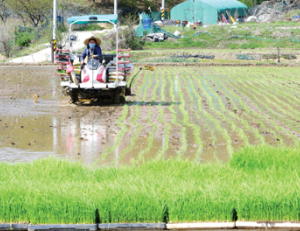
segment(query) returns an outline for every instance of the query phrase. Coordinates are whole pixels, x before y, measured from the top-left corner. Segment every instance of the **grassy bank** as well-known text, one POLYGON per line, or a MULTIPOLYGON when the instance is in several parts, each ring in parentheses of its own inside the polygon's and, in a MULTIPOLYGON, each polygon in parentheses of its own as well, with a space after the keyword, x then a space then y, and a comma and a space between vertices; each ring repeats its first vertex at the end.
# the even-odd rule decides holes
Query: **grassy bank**
POLYGON ((298 34, 300 24, 297 22, 276 22, 270 23, 264 22, 266 23, 244 23, 232 26, 232 25, 221 26, 217 25, 211 25, 207 28, 199 27, 195 30, 188 28, 183 29, 182 27, 169 26, 163 27, 164 30, 173 33, 178 30, 184 38, 180 38, 177 40, 169 39, 161 43, 154 43, 150 41, 146 42, 145 47, 146 49, 153 48, 198 48, 241 49, 277 48, 275 47, 288 48, 300 48, 300 40, 298 34))
POLYGON ((151 161, 138 166, 99 168, 82 167, 81 163, 52 158, 41 159, 32 163, 0 164, 0 222, 30 222, 34 224, 60 223, 131 222, 184 222, 207 221, 231 221, 236 219, 236 214, 239 220, 300 221, 299 211, 300 187, 299 173, 300 159, 299 150, 286 148, 274 148, 267 146, 245 148, 234 154, 228 163, 216 163, 200 164, 192 161, 178 160, 151 161))

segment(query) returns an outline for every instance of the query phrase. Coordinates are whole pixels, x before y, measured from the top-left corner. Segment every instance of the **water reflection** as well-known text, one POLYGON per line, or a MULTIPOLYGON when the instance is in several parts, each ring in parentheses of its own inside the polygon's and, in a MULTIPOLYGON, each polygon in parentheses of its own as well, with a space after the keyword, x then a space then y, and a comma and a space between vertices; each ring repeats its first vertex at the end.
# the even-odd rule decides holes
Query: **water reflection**
POLYGON ((81 159, 86 163, 92 163, 98 158, 108 145, 113 145, 114 137, 109 140, 108 127, 116 129, 115 127, 103 122, 100 116, 92 119, 78 116, 67 117, 46 115, 44 116, 22 117, 1 117, 0 144, 0 160, 13 162, 20 161, 31 161, 40 157, 44 157, 50 155, 56 155, 68 157, 72 159, 81 159))

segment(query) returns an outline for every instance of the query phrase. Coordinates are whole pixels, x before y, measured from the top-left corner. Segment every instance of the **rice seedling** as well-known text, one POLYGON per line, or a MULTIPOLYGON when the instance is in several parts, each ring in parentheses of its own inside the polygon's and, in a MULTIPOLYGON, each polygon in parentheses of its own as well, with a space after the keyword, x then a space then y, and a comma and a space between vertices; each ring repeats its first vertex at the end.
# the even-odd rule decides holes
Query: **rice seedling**
POLYGON ((153 126, 153 128, 150 133, 148 140, 148 144, 138 155, 137 160, 134 160, 133 158, 132 162, 137 163, 139 163, 139 161, 143 160, 143 155, 144 157, 145 153, 149 152, 153 146, 153 143, 154 135, 158 127, 153 123, 150 120, 153 115, 152 110, 151 110, 149 114, 149 117, 147 118, 147 122, 153 126))
MULTIPOLYGON (((153 143, 154 135, 157 129, 157 126, 153 123, 151 121, 152 115, 153 117, 153 111, 151 107, 150 110, 148 118, 146 119, 147 123, 151 124, 151 125, 153 128, 149 134, 148 143, 147 147, 142 149, 142 151, 140 151, 136 160, 133 159, 132 162, 137 163, 142 160, 144 155, 152 149, 153 143)), ((151 101, 151 106, 154 104, 157 97, 157 92, 160 81, 159 83, 158 78, 158 73, 159 72, 155 73, 155 85, 153 89, 151 101)))
POLYGON ((233 211, 236 210, 238 220, 260 221, 299 221, 299 198, 300 180, 299 176, 300 154, 298 149, 286 148, 276 148, 269 146, 249 146, 234 153, 227 163, 214 162, 200 165, 196 162, 176 159, 164 160, 155 160, 143 163, 137 166, 126 166, 97 168, 85 167, 80 163, 51 157, 37 160, 31 163, 20 163, 14 164, 0 163, 0 222, 4 223, 19 222, 30 222, 34 224, 86 224, 98 222, 109 223, 169 222, 233 221, 233 211))
POLYGON ((158 119, 160 123, 164 125, 164 130, 163 145, 157 154, 157 159, 164 159, 164 155, 168 149, 169 147, 169 137, 172 126, 171 124, 167 122, 164 118, 164 111, 162 107, 166 102, 165 100, 166 100, 164 89, 166 88, 166 81, 164 77, 164 76, 161 77, 162 81, 162 84, 160 93, 161 99, 161 103, 159 106, 159 115, 158 119))
MULTIPOLYGON (((246 95, 251 102, 255 105, 257 106, 257 108, 262 112, 260 113, 264 113, 266 112, 261 109, 262 108, 266 109, 266 111, 270 112, 271 116, 272 114, 275 119, 278 116, 277 113, 274 113, 274 110, 269 107, 269 104, 265 103, 255 95, 255 93, 250 90, 246 90, 248 91, 243 91, 242 94, 246 95), (249 93, 251 92, 252 94, 249 93)), ((279 134, 283 132, 285 130, 283 127, 277 126, 279 125, 275 122, 273 122, 273 125, 276 130, 275 134, 275 138, 281 141, 283 140, 281 136, 279 134)), ((265 99, 267 98, 265 97, 264 97, 265 99)))
POLYGON ((210 96, 211 100, 211 109, 216 116, 214 117, 213 117, 215 121, 218 121, 217 125, 217 129, 221 130, 220 131, 220 134, 222 134, 224 139, 226 140, 227 148, 228 153, 230 154, 233 152, 233 148, 231 144, 232 142, 230 137, 226 128, 221 126, 220 120, 222 121, 226 121, 226 117, 224 117, 224 113, 223 113, 218 109, 218 105, 220 109, 220 105, 217 103, 220 103, 216 100, 217 98, 215 92, 213 91, 209 85, 205 79, 205 82, 203 83, 205 88, 208 93, 207 92, 207 96, 210 96))
MULTIPOLYGON (((198 147, 196 153, 195 152, 196 158, 197 159, 199 159, 201 153, 203 148, 203 144, 202 141, 200 137, 201 135, 200 131, 201 129, 199 125, 193 121, 194 122, 189 122, 188 125, 193 131, 194 139, 195 139, 195 143, 198 147)), ((188 86, 187 92, 189 97, 190 102, 191 101, 189 106, 190 106, 191 111, 194 112, 195 117, 196 117, 199 121, 200 117, 198 113, 194 108, 193 105, 195 105, 194 97, 193 96, 191 92, 190 82, 187 82, 189 78, 188 79, 186 75, 185 77, 182 78, 184 84, 182 85, 184 86, 188 86)))
POLYGON ((128 116, 128 112, 129 110, 128 105, 125 105, 123 110, 123 114, 118 118, 118 126, 121 127, 121 131, 119 132, 117 137, 116 138, 115 144, 105 149, 105 150, 102 154, 99 161, 100 161, 100 163, 104 161, 107 156, 117 148, 121 140, 124 135, 128 130, 127 126, 123 123, 127 116, 128 116))
MULTIPOLYGON (((180 155, 183 155, 187 148, 187 147, 186 128, 180 123, 179 123, 177 118, 178 114, 174 109, 174 107, 173 103, 172 103, 169 109, 172 114, 172 123, 180 127, 181 135, 181 146, 178 151, 179 156, 180 155)), ((172 102, 175 102, 176 101, 175 94, 175 89, 177 94, 179 94, 180 88, 180 84, 177 76, 172 78, 172 77, 169 71, 168 70, 167 75, 168 79, 170 83, 170 89, 169 89, 172 102), (175 81, 176 85, 174 83, 175 81)))
MULTIPOLYGON (((138 119, 139 115, 139 109, 137 104, 135 107, 135 114, 133 118, 132 118, 130 122, 136 127, 136 129, 132 137, 131 138, 130 145, 124 149, 123 149, 118 158, 118 160, 122 159, 135 145, 136 140, 140 131, 142 130, 143 126, 141 124, 137 124, 136 121, 138 119)), ((114 165, 115 162, 111 163, 114 165)), ((115 161, 117 161, 116 159, 115 161)))
MULTIPOLYGON (((199 76, 196 77, 194 72, 190 72, 190 74, 195 81, 193 85, 192 83, 191 86, 195 94, 195 95, 198 99, 198 103, 199 113, 203 114, 202 118, 206 120, 204 121, 210 121, 205 125, 206 129, 205 127, 206 131, 208 127, 213 127, 217 130, 218 134, 221 134, 221 129, 219 120, 216 119, 212 114, 212 113, 206 110, 202 107, 202 101, 204 96, 208 101, 209 108, 211 108, 212 100, 212 99, 206 92, 203 87, 203 83, 199 80, 203 77, 199 76), (200 97, 198 92, 199 92, 200 90, 203 94, 203 96, 201 97, 200 97), (194 84, 198 90, 197 92, 194 86, 194 84)), ((211 134, 212 132, 212 138, 211 145, 215 146, 217 140, 221 141, 217 138, 217 137, 214 131, 212 129, 211 134)))
MULTIPOLYGON (((126 119, 128 115, 129 109, 128 105, 124 105, 123 113, 118 119, 118 125, 121 129, 116 138, 115 144, 105 149, 104 154, 103 152, 100 158, 100 163, 104 161, 106 157, 116 149, 119 145, 121 141, 124 136, 129 130, 128 126, 124 122, 126 119)), ((142 90, 142 89, 146 84, 146 80, 150 79, 149 78, 149 72, 148 75, 143 79, 143 83, 139 86, 136 94, 139 95, 142 90)), ((124 155, 125 150, 122 153, 122 156, 124 155)), ((116 160, 111 163, 114 164, 115 164, 116 160)), ((138 83, 137 82, 135 79, 136 83, 135 81, 134 85, 138 83)))
MULTIPOLYGON (((255 112, 257 111, 253 110, 251 112, 249 111, 248 115, 252 117, 249 118, 255 118, 255 123, 260 125, 259 126, 263 129, 266 130, 269 130, 272 134, 276 134, 276 132, 269 128, 267 129, 267 127, 265 126, 263 121, 267 118, 260 113, 261 112, 255 112)), ((258 140, 262 140, 261 141, 263 144, 265 142, 257 128, 254 133, 258 140)), ((248 89, 246 88, 250 87, 245 84, 245 81, 240 81, 239 80, 238 85, 243 86, 243 89, 248 89)), ((236 93, 238 93, 243 96, 247 94, 246 92, 238 90, 235 90, 236 93)), ((251 99, 247 97, 247 100, 251 101, 251 102, 256 108, 260 108, 259 107, 256 103, 256 102, 249 100, 251 99)), ((255 97, 257 101, 258 100, 256 96, 253 94, 251 94, 251 97, 255 97)), ((277 127, 279 126, 275 123, 272 123, 273 126, 277 127)), ((235 88, 233 84, 231 82, 231 85, 235 88)), ((247 108, 248 108, 248 106, 244 106, 247 108)), ((248 90, 247 91, 248 93, 248 90)))
POLYGON ((121 154, 119 155, 118 160, 120 160, 131 150, 135 147, 136 141, 140 132, 143 128, 142 124, 140 124, 136 123, 136 121, 139 117, 139 106, 143 104, 146 100, 147 97, 152 94, 147 94, 148 92, 148 90, 152 84, 153 77, 148 74, 146 78, 144 78, 144 84, 142 84, 140 88, 137 91, 138 95, 142 94, 142 100, 138 104, 134 106, 135 112, 134 116, 131 120, 130 123, 133 124, 136 130, 131 138, 130 145, 122 150, 121 154))

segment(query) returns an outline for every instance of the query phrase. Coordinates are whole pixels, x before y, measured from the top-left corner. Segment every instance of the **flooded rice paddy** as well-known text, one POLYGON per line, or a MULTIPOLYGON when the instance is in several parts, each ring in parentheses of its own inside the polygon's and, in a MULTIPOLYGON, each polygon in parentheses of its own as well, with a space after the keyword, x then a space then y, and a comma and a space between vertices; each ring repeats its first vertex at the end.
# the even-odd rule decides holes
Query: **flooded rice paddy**
POLYGON ((13 162, 22 161, 30 161, 51 155, 103 165, 111 165, 129 164, 132 160, 141 161, 153 158, 166 158, 180 156, 202 162, 219 160, 226 161, 233 152, 247 145, 269 144, 275 146, 298 146, 300 137, 300 81, 298 75, 300 68, 253 67, 171 67, 157 67, 154 72, 143 71, 136 80, 132 92, 137 95, 128 97, 126 105, 89 104, 73 105, 69 103, 69 98, 62 95, 60 87, 60 79, 55 74, 55 67, 26 67, 22 68, 10 67, 0 67, 1 84, 0 95, 0 160, 13 162), (36 104, 33 100, 36 93, 39 97, 36 104))

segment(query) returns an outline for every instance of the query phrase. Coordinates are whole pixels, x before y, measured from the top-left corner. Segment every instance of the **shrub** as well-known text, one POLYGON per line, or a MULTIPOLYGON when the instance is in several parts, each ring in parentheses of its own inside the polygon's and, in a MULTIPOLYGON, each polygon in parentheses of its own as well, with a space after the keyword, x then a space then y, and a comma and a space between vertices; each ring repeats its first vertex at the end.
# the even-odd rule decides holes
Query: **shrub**
POLYGON ((28 32, 24 32, 26 33, 21 33, 18 35, 17 44, 18 46, 23 47, 28 47, 30 44, 32 39, 32 35, 28 32))
POLYGON ((142 40, 142 39, 137 36, 133 35, 130 36, 126 38, 126 43, 128 46, 129 47, 133 50, 142 50, 145 43, 142 40))
POLYGON ((91 24, 89 25, 83 26, 78 29, 75 30, 80 31, 90 31, 96 30, 100 30, 104 29, 100 26, 96 24, 91 24))

